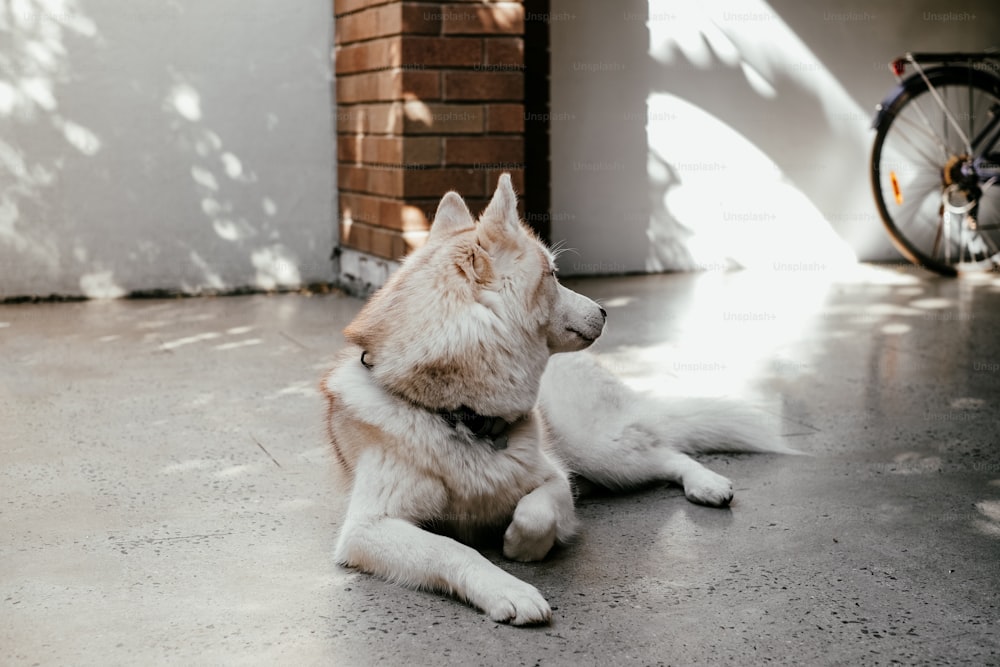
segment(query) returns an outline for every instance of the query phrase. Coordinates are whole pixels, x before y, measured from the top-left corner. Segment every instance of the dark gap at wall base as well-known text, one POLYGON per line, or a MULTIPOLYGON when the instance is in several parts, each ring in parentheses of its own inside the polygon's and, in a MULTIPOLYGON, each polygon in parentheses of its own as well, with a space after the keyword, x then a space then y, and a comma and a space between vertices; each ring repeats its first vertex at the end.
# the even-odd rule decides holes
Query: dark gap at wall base
MULTIPOLYGON (((333 294, 347 296, 345 292, 332 282, 320 282, 298 287, 267 289, 246 286, 217 290, 205 290, 197 292, 184 292, 179 290, 165 289, 138 290, 130 292, 119 298, 123 300, 208 298, 259 295, 299 294, 305 296, 333 294)), ((28 295, 0 298, 0 305, 36 304, 47 303, 68 303, 95 300, 103 300, 79 295, 69 295, 51 294, 49 295, 28 295)))

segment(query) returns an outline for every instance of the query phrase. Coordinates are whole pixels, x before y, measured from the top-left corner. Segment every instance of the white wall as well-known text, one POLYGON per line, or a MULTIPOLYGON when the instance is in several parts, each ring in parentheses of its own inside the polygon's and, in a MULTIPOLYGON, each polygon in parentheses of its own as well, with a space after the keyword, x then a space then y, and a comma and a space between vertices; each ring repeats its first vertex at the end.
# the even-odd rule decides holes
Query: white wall
POLYGON ((887 68, 888 60, 909 50, 980 50, 994 45, 1000 30, 1000 15, 992 0, 971 0, 958 6, 948 0, 825 0, 811 3, 798 0, 704 0, 690 3, 664 0, 625 0, 605 3, 552 0, 552 236, 578 252, 562 254, 561 267, 566 274, 722 268, 731 265, 775 267, 810 265, 825 267, 854 259, 897 259, 879 222, 867 179, 873 109, 895 83, 887 68))
POLYGON ((335 238, 330 47, 333 14, 329 0, 11 0, 0 4, 0 297, 47 294, 117 296, 133 291, 271 288, 333 279, 329 258, 335 238))

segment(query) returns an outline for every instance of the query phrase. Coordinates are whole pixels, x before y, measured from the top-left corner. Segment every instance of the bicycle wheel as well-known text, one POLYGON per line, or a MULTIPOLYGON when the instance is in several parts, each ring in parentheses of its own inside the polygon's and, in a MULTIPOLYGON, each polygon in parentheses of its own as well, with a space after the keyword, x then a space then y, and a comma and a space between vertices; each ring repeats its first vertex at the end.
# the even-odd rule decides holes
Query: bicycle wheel
POLYGON ((933 91, 919 74, 909 77, 881 106, 875 124, 876 134, 870 164, 871 183, 881 218, 895 246, 909 261, 944 275, 991 269, 1000 265, 1000 183, 993 184, 997 163, 996 146, 1000 124, 995 118, 1000 112, 1000 80, 984 71, 965 67, 946 66, 924 70, 933 91), (970 150, 969 143, 977 136, 981 140, 970 150), (935 99, 934 91, 945 107, 935 99))

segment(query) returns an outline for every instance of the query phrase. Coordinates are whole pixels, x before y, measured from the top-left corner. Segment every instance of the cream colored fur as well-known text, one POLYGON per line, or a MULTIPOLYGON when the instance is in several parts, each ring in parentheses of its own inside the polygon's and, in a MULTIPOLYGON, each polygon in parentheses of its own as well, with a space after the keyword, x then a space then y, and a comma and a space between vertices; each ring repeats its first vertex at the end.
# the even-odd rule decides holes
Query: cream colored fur
POLYGON ((503 555, 513 560, 532 561, 543 559, 556 543, 566 543, 577 530, 571 475, 615 489, 660 480, 678 482, 691 501, 711 505, 727 505, 733 496, 730 481, 704 468, 684 453, 713 450, 787 451, 754 415, 738 405, 700 401, 661 404, 631 392, 587 353, 578 353, 601 335, 606 315, 599 305, 557 283, 553 256, 520 221, 509 175, 503 174, 491 202, 476 223, 460 196, 451 191, 442 198, 426 245, 414 252, 344 331, 350 344, 322 384, 329 408, 328 428, 334 453, 350 484, 350 500, 335 554, 339 562, 410 586, 450 593, 485 611, 493 620, 521 624, 547 623, 551 607, 537 589, 502 570, 466 544, 487 533, 503 534, 503 555), (464 407, 512 422, 505 450, 472 435, 465 425, 451 426, 436 412, 464 407))

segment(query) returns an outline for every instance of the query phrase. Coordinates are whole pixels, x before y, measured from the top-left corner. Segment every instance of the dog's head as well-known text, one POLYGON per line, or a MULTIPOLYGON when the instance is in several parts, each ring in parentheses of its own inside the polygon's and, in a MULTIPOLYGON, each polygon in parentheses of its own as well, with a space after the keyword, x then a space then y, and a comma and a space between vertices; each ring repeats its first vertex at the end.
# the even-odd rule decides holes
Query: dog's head
POLYGON ((464 404, 482 414, 514 418, 530 410, 536 399, 539 381, 550 354, 585 349, 601 335, 606 317, 600 305, 558 284, 553 255, 519 219, 515 194, 508 174, 503 174, 490 203, 476 223, 460 195, 450 191, 441 200, 426 244, 410 255, 383 288, 377 292, 345 331, 346 339, 362 348, 376 380, 383 386, 419 404, 436 409, 454 409, 464 404))

